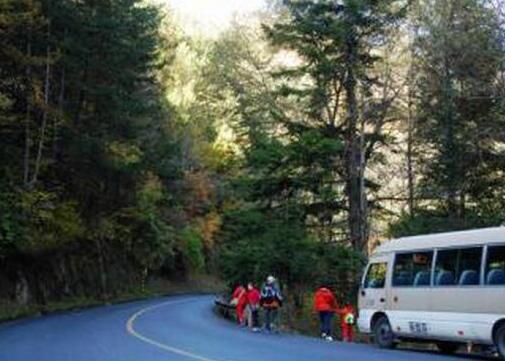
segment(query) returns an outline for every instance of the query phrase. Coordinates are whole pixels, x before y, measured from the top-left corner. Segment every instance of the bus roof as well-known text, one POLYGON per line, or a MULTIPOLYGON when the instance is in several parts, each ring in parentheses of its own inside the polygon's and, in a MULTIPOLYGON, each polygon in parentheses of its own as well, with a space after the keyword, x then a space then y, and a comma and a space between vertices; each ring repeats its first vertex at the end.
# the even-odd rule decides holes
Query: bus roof
POLYGON ((505 227, 494 227, 464 231, 450 232, 416 236, 399 238, 384 243, 375 250, 374 254, 378 254, 399 251, 404 251, 420 249, 424 249, 441 248, 455 246, 467 246, 490 243, 505 243, 505 227))

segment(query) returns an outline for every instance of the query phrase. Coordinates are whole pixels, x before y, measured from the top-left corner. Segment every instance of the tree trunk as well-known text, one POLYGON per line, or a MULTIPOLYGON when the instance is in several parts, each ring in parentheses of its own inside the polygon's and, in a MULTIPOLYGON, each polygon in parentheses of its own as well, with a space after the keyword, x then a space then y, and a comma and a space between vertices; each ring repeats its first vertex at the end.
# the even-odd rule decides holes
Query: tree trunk
MULTIPOLYGON (((52 149, 53 153, 53 158, 56 159, 58 154, 58 132, 59 122, 62 117, 63 119, 64 111, 65 89, 66 71, 64 65, 62 65, 61 75, 60 80, 60 86, 58 100, 58 117, 53 119, 53 145, 52 149)), ((67 34, 67 28, 64 31, 64 36, 63 41, 65 41, 67 34)))
POLYGON ((57 118, 63 117, 64 111, 64 102, 65 80, 65 69, 62 69, 60 84, 60 93, 58 99, 58 117, 53 118, 53 137, 52 144, 53 142, 52 148, 53 158, 56 159, 58 152, 58 135, 59 119, 57 118))
POLYGON ((362 250, 364 254, 368 254, 368 245, 366 241, 368 238, 368 228, 367 209, 368 207, 366 195, 365 177, 366 165, 366 159, 365 152, 366 154, 365 139, 365 122, 362 120, 359 140, 360 142, 360 151, 359 176, 359 180, 360 210, 360 241, 362 244, 362 250))
POLYGON ((66 265, 66 258, 67 257, 63 256, 58 260, 58 275, 60 278, 61 285, 62 287, 62 291, 65 296, 70 296, 71 293, 70 288, 69 280, 70 276, 66 265))
POLYGON ((456 177, 462 176, 457 171, 454 152, 456 152, 455 139, 455 129, 453 107, 454 107, 453 90, 453 84, 449 62, 446 58, 445 62, 444 87, 443 91, 444 101, 444 105, 443 122, 445 126, 443 137, 443 156, 442 160, 447 168, 447 177, 444 181, 447 194, 446 198, 448 214, 449 218, 453 220, 457 218, 458 214, 457 190, 455 182, 456 177))
MULTIPOLYGON (((456 152, 457 152, 456 145, 455 131, 456 127, 455 109, 453 71, 450 50, 450 45, 452 41, 446 32, 443 36, 443 63, 442 94, 443 108, 442 119, 444 126, 442 142, 442 159, 443 165, 446 169, 446 178, 444 181, 445 198, 449 220, 455 220, 458 218, 457 183, 456 179, 461 176, 458 171, 457 167, 456 152)), ((454 9, 449 2, 449 14, 446 19, 447 22, 446 27, 450 30, 454 17, 454 9)))
POLYGON ((26 104, 25 127, 25 144, 24 151, 23 174, 23 179, 25 186, 29 183, 30 170, 31 134, 31 72, 32 74, 31 63, 32 47, 31 40, 31 29, 28 29, 28 37, 26 53, 27 55, 28 63, 26 67, 26 76, 27 80, 26 95, 26 104))
POLYGON ((358 136, 358 112, 356 88, 357 83, 354 71, 356 60, 355 58, 356 46, 355 42, 352 38, 347 40, 348 54, 346 63, 347 71, 347 75, 344 86, 346 94, 347 108, 347 152, 346 166, 347 170, 346 189, 349 209, 348 220, 351 244, 357 251, 362 252, 365 246, 363 236, 363 219, 361 211, 362 206, 361 193, 360 164, 361 157, 360 154, 360 140, 358 136))
POLYGON ((81 123, 82 115, 85 110, 86 106, 86 96, 85 85, 87 82, 88 78, 87 63, 85 63, 85 68, 82 76, 81 83, 82 84, 80 90, 79 88, 79 93, 77 105, 75 115, 74 117, 76 125, 79 127, 81 123))
POLYGON ((413 132, 414 128, 412 110, 412 96, 411 91, 409 91, 408 108, 408 119, 407 142, 407 167, 408 189, 408 206, 410 218, 414 216, 415 203, 414 196, 414 188, 415 186, 413 162, 413 132))
POLYGON ((34 185, 37 181, 40 170, 42 158, 42 154, 44 146, 47 124, 49 102, 50 84, 50 74, 51 70, 50 59, 50 51, 51 51, 49 42, 50 40, 50 24, 49 22, 47 32, 47 39, 48 43, 46 47, 46 65, 44 87, 44 107, 42 116, 42 120, 38 143, 36 160, 32 182, 34 185))
POLYGON ((101 291, 101 296, 104 300, 108 300, 107 283, 107 276, 105 266, 104 255, 102 241, 98 239, 97 239, 95 243, 96 243, 97 254, 98 256, 99 276, 101 291))

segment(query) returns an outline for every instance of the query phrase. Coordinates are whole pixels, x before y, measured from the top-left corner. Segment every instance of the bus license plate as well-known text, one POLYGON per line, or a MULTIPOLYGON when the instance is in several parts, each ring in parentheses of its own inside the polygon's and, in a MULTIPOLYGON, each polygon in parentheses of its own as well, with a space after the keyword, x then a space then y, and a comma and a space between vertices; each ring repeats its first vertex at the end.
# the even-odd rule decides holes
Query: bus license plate
POLYGON ((411 333, 417 334, 424 335, 428 334, 428 327, 426 323, 420 322, 411 322, 413 321, 409 322, 409 328, 411 333))

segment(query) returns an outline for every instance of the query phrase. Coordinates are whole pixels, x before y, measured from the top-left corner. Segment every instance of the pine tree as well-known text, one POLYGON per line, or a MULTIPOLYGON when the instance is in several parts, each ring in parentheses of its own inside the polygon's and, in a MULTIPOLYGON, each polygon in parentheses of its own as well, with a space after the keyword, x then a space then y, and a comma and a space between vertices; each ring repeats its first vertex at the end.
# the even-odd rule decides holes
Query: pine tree
POLYGON ((285 1, 290 16, 287 21, 282 21, 267 29, 273 44, 295 51, 302 59, 302 65, 283 71, 278 75, 292 79, 310 79, 301 86, 285 86, 282 90, 285 95, 298 98, 306 104, 306 110, 300 119, 285 119, 288 131, 302 133, 315 132, 328 141, 337 141, 343 144, 342 152, 329 155, 326 181, 336 185, 335 189, 343 189, 345 196, 345 207, 350 243, 358 250, 366 251, 367 235, 367 215, 366 184, 370 184, 365 178, 366 167, 378 143, 383 140, 382 133, 386 111, 391 102, 390 96, 379 100, 373 96, 380 82, 372 73, 379 59, 378 50, 387 40, 388 29, 402 17, 404 10, 402 2, 354 0, 344 1, 285 1), (367 111, 362 105, 367 104, 367 111))
POLYGON ((445 0, 433 2, 425 1, 420 20, 420 29, 416 41, 417 68, 420 74, 418 94, 419 122, 417 126, 417 135, 427 146, 425 159, 424 192, 440 199, 443 211, 452 222, 456 223, 465 219, 467 209, 483 198, 489 189, 496 187, 492 174, 503 158, 495 144, 497 131, 502 125, 492 112, 498 99, 495 86, 503 51, 495 24, 495 15, 482 2, 475 0, 457 1, 445 0))

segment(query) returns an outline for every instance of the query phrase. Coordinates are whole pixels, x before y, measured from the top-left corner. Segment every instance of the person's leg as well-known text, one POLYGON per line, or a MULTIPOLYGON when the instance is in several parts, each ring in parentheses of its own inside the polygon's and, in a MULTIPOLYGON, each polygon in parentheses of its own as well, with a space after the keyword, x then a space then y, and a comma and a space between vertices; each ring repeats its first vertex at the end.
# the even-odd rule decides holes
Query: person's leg
POLYGON ((253 309, 251 312, 251 316, 252 328, 254 329, 258 328, 258 323, 259 325, 258 318, 258 311, 257 309, 253 309))
POLYGON ((322 335, 327 336, 329 336, 331 333, 329 325, 329 314, 331 314, 327 311, 322 311, 321 314, 321 320, 322 322, 321 327, 321 331, 322 335))
POLYGON ((252 314, 250 305, 247 305, 245 310, 245 314, 246 326, 250 328, 252 328, 252 314))
POLYGON ((264 313, 265 317, 265 325, 264 325, 266 330, 269 331, 271 330, 271 309, 267 308, 266 308, 264 313))
POLYGON ((349 326, 347 324, 343 323, 341 325, 342 337, 342 341, 345 342, 349 342, 349 326))
POLYGON ((325 325, 325 313, 322 311, 319 312, 320 324, 320 333, 321 337, 325 337, 326 336, 325 325))
POLYGON ((242 326, 246 324, 247 320, 247 318, 246 320, 247 314, 246 305, 242 306, 242 312, 241 323, 240 323, 242 326))
POLYGON ((238 305, 237 308, 237 320, 238 324, 242 325, 243 324, 244 316, 244 306, 242 305, 238 305))
POLYGON ((348 325, 348 342, 354 342, 354 329, 353 325, 348 325))
POLYGON ((271 310, 271 327, 273 330, 277 330, 279 329, 278 324, 278 310, 279 309, 275 308, 271 310))
POLYGON ((332 335, 332 331, 331 322, 333 319, 333 312, 328 311, 326 314, 326 326, 325 324, 326 329, 326 333, 329 337, 330 336, 332 335))

